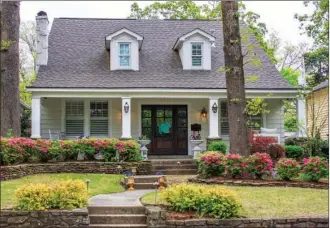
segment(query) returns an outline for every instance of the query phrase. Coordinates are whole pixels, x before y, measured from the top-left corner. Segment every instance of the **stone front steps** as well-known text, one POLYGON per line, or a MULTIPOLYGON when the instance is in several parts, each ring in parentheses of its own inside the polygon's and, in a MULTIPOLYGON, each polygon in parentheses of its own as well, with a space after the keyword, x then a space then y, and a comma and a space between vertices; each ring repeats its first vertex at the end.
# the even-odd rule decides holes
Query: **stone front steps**
POLYGON ((89 227, 98 228, 116 228, 114 227, 121 228, 137 227, 140 228, 147 228, 146 222, 145 209, 143 206, 130 206, 88 206, 89 215, 90 223, 89 227))
POLYGON ((150 160, 152 165, 152 171, 153 173, 160 172, 164 175, 196 175, 197 173, 197 164, 195 160, 191 159, 152 159, 154 160, 150 160))

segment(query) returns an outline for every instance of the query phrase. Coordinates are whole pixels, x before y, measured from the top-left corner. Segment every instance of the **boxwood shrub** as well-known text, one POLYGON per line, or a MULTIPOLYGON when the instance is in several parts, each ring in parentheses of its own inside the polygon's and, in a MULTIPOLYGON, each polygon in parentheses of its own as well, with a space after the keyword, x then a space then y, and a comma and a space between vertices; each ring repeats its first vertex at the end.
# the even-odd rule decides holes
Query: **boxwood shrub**
POLYGON ((224 154, 225 154, 227 150, 227 146, 225 142, 222 142, 214 141, 210 143, 208 147, 208 150, 211 151, 215 151, 220 152, 224 154))
POLYGON ((289 145, 285 146, 286 157, 287 156, 289 158, 299 159, 303 157, 304 152, 303 148, 300 146, 292 145, 289 145))

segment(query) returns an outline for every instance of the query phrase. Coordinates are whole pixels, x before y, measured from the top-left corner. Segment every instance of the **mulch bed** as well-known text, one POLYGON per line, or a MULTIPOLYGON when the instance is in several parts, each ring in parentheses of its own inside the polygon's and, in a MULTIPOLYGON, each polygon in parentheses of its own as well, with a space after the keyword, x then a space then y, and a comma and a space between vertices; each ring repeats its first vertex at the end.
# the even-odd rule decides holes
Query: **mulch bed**
POLYGON ((217 184, 221 185, 242 186, 246 186, 267 187, 296 187, 303 188, 324 189, 329 189, 329 184, 326 182, 310 182, 299 180, 290 181, 278 180, 270 180, 264 179, 260 180, 250 179, 233 179, 221 177, 217 177, 213 178, 206 179, 196 178, 192 178, 188 179, 188 182, 204 184, 217 184))

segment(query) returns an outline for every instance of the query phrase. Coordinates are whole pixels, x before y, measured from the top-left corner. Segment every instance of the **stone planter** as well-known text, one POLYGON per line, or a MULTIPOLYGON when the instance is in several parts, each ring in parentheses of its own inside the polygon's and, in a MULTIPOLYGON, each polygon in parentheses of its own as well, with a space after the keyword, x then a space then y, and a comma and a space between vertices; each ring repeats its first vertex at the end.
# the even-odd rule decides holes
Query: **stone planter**
POLYGON ((193 151, 193 155, 194 157, 192 158, 196 159, 198 158, 201 151, 201 148, 199 146, 202 142, 203 144, 203 140, 190 140, 190 141, 192 145, 193 151))
POLYGON ((145 160, 149 159, 148 158, 148 148, 147 150, 146 145, 150 144, 151 140, 138 140, 138 142, 141 146, 140 150, 141 154, 141 155, 144 159, 145 160))

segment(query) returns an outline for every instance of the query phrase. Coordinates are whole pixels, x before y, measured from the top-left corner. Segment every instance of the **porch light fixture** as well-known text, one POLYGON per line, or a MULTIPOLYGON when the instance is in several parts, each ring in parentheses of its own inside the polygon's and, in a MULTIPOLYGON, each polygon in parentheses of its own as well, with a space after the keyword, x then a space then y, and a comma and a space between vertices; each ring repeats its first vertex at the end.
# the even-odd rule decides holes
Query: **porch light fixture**
POLYGON ((217 102, 215 102, 212 107, 212 109, 213 113, 217 113, 218 107, 216 103, 217 102))
POLYGON ((124 109, 125 113, 128 113, 129 109, 129 106, 127 102, 126 102, 124 106, 124 109))
POLYGON ((203 107, 202 111, 201 109, 201 114, 202 118, 207 118, 207 111, 205 107, 203 107))

